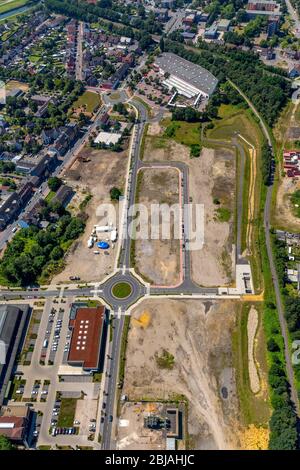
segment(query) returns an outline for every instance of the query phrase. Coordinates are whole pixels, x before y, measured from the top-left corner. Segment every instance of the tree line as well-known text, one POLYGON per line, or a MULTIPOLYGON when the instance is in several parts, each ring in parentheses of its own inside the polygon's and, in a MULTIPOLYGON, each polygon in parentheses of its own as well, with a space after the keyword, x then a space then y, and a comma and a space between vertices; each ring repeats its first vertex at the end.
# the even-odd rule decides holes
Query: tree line
POLYGON ((16 234, 11 242, 9 242, 0 263, 0 272, 8 284, 26 286, 32 283, 36 283, 40 277, 45 278, 55 272, 62 266, 61 261, 66 251, 72 242, 83 232, 85 225, 83 221, 77 217, 73 217, 58 203, 47 203, 45 200, 43 209, 41 211, 41 220, 51 221, 45 230, 32 225, 28 228, 20 229, 16 234))

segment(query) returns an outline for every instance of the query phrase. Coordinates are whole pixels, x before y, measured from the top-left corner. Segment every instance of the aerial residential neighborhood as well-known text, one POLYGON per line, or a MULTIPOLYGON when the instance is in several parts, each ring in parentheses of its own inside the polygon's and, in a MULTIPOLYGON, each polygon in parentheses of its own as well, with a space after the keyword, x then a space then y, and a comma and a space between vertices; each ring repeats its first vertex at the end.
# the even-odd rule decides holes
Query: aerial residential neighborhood
POLYGON ((114 459, 104 462, 136 465, 134 455, 197 456, 199 451, 299 450, 300 388, 299 342, 300 316, 300 9, 299 0, 43 0, 0 0, 0 450, 46 452, 73 450, 114 459))

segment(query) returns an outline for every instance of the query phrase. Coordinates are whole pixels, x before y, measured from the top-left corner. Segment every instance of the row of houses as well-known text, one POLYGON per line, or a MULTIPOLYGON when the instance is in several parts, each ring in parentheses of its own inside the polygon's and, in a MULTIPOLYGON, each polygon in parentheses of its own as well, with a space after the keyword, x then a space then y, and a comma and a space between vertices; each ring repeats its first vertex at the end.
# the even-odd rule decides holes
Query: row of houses
POLYGON ((283 155, 284 165, 283 164, 285 172, 286 170, 286 175, 289 177, 296 177, 300 176, 300 152, 295 150, 290 150, 292 151, 284 151, 283 155))
POLYGON ((34 191, 40 186, 41 182, 49 177, 58 164, 58 159, 56 154, 46 154, 41 159, 30 171, 30 176, 26 179, 19 189, 11 194, 3 203, 0 207, 0 230, 4 230, 7 225, 13 221, 25 206, 31 197, 34 191))

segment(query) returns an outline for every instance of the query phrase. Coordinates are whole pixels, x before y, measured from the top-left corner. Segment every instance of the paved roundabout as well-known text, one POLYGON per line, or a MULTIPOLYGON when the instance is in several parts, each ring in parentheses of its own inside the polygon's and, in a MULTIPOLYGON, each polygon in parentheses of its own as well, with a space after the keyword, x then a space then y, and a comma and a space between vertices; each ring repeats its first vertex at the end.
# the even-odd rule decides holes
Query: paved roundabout
POLYGON ((122 272, 118 272, 111 277, 103 283, 100 287, 102 291, 102 296, 105 301, 115 310, 121 309, 123 311, 136 302, 141 297, 145 296, 146 292, 146 286, 141 283, 132 273, 126 272, 123 275, 122 272))

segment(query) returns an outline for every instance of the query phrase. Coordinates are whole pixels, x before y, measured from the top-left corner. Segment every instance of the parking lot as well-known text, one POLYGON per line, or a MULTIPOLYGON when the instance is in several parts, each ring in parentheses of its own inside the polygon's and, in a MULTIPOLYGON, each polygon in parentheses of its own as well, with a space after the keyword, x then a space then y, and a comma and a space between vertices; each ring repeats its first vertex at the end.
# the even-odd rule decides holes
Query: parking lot
POLYGON ((70 445, 91 446, 99 449, 98 438, 95 433, 98 408, 98 401, 100 390, 100 382, 93 382, 93 376, 75 375, 61 376, 61 367, 68 367, 67 360, 71 338, 71 331, 69 327, 69 321, 70 305, 76 300, 70 297, 67 301, 61 296, 58 298, 45 300, 36 330, 35 346, 31 354, 30 363, 18 365, 18 374, 14 381, 13 393, 8 404, 17 401, 31 407, 36 412, 33 424, 33 435, 37 446, 44 445, 50 446, 70 444, 70 445), (61 416, 61 405, 63 401, 73 404, 71 410, 65 409, 61 416))

